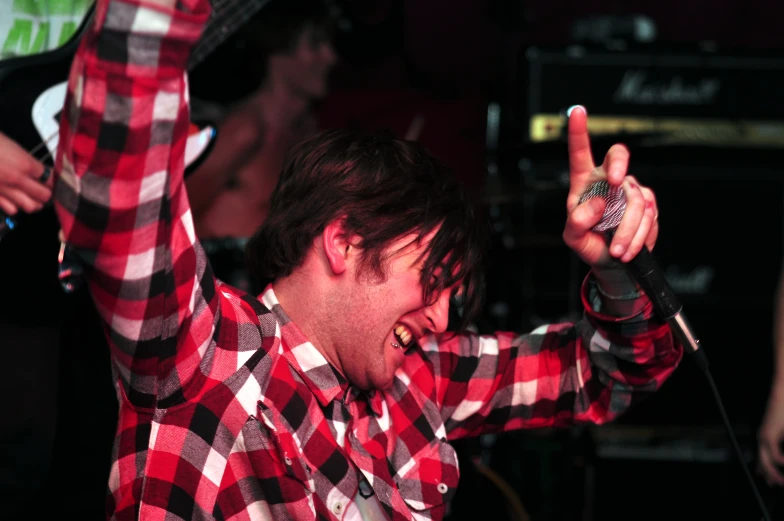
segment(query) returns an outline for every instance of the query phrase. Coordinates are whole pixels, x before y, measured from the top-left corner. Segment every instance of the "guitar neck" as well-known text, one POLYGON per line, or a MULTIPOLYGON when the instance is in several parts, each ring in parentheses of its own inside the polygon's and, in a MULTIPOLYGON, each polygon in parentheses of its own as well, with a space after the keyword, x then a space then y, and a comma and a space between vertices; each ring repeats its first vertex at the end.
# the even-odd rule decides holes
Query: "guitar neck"
POLYGON ((213 0, 212 15, 199 41, 192 51, 188 65, 189 70, 195 67, 244 23, 263 7, 270 0, 213 0))

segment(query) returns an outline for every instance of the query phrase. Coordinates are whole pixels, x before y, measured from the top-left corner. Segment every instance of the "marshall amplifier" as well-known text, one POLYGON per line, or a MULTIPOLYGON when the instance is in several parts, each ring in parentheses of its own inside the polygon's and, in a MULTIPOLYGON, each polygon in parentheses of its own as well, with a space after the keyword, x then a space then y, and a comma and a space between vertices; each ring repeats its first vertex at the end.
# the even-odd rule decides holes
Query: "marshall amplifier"
POLYGON ((680 146, 684 145, 756 148, 784 148, 784 104, 779 101, 784 88, 784 59, 776 57, 665 52, 595 51, 580 45, 555 50, 533 47, 525 48, 520 65, 525 87, 526 122, 525 139, 528 143, 543 143, 564 140, 566 136, 566 109, 573 104, 585 105, 589 114, 589 129, 593 137, 618 136, 635 137, 635 145, 645 147, 680 146))

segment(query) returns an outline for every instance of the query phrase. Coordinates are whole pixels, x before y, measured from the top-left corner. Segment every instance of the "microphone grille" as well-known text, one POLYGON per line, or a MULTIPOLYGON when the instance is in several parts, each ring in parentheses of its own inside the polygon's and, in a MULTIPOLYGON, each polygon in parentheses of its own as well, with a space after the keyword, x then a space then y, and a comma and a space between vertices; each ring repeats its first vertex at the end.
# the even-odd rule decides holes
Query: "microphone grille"
POLYGON ((615 229, 620 223, 626 208, 626 199, 625 194, 622 188, 609 185, 608 181, 599 181, 594 183, 584 192, 579 201, 580 204, 589 199, 596 197, 600 197, 604 199, 606 203, 605 211, 601 220, 593 227, 593 231, 602 232, 615 229))

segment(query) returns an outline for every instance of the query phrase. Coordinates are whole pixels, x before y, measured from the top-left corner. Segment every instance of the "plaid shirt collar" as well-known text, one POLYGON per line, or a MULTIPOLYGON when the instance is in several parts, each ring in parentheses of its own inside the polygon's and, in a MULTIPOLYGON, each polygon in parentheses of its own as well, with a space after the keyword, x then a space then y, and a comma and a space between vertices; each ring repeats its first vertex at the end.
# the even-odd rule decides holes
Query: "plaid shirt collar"
POLYGON ((281 326, 281 345, 282 353, 289 363, 300 376, 320 403, 323 408, 334 400, 343 400, 346 406, 358 399, 366 399, 371 411, 378 417, 382 415, 382 398, 381 393, 371 390, 366 392, 352 385, 348 381, 322 354, 304 335, 292 320, 286 314, 275 295, 273 285, 269 284, 261 296, 261 300, 266 307, 272 311, 281 326))

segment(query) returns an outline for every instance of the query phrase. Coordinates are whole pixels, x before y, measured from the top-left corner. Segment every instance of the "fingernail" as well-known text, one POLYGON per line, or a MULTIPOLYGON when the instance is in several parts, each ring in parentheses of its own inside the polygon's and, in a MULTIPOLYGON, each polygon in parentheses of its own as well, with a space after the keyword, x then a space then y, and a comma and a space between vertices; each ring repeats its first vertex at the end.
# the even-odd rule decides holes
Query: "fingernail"
POLYGON ((570 117, 572 112, 575 108, 581 108, 586 114, 587 116, 587 111, 585 107, 581 105, 574 105, 570 107, 569 107, 566 112, 567 117, 570 117))
POLYGON ((616 245, 612 247, 612 251, 614 255, 619 256, 624 252, 624 249, 622 245, 616 245))

